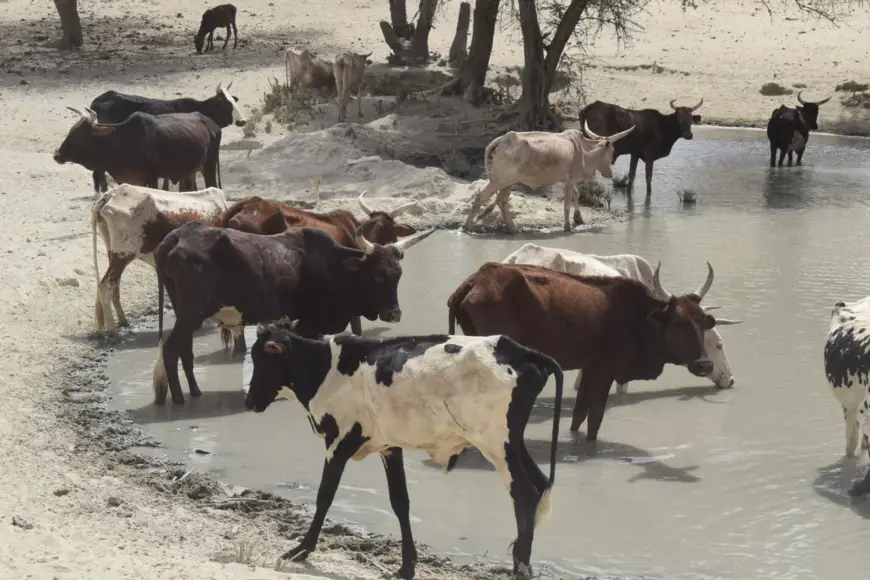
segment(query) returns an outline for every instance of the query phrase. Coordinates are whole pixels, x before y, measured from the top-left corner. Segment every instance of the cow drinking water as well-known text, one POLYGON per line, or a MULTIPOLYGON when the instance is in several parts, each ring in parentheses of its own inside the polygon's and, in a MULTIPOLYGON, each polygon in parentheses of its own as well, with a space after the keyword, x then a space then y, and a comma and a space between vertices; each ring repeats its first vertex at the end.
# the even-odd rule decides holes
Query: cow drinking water
POLYGON ((779 153, 778 166, 782 166, 785 156, 788 155, 788 166, 792 166, 793 154, 797 154, 796 165, 801 165, 810 132, 818 130, 817 120, 820 106, 828 102, 831 97, 817 102, 804 101, 801 96, 803 90, 797 94, 797 99, 801 105, 795 108, 790 108, 783 105, 773 111, 767 125, 767 134, 770 145, 770 167, 775 167, 777 150, 779 153))
POLYGON ((417 555, 409 519, 409 501, 403 462, 403 449, 422 450, 449 472, 464 449, 474 445, 494 467, 513 500, 518 534, 513 546, 514 578, 524 580, 532 578, 530 562, 534 530, 549 514, 554 478, 563 382, 562 371, 554 360, 503 336, 474 337, 437 335, 388 338, 364 338, 345 333, 320 340, 305 340, 281 324, 258 328, 258 338, 251 351, 253 370, 245 405, 249 411, 264 412, 277 397, 296 399, 305 409, 313 429, 325 440, 326 454, 313 522, 299 544, 283 555, 284 559, 303 560, 315 549, 325 517, 333 501, 347 462, 379 453, 385 468, 391 505, 401 527, 402 563, 397 573, 399 578, 414 579, 417 555), (524 432, 535 401, 551 374, 555 376, 557 401, 554 407, 549 479, 542 473, 524 444, 524 432))

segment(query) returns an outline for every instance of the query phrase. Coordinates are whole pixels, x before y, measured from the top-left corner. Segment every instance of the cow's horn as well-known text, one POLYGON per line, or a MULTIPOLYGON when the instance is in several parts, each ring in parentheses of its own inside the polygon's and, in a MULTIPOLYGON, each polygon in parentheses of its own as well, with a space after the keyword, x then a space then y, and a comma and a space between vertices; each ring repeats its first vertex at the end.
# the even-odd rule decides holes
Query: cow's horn
POLYGON ((367 206, 363 200, 364 195, 368 192, 365 189, 358 198, 358 201, 361 208, 367 215, 372 216, 374 212, 367 206))
POLYGON ((703 104, 704 100, 704 98, 702 97, 698 104, 691 108, 692 113, 693 112, 700 108, 703 104))
POLYGON ((85 110, 88 116, 88 119, 89 123, 93 125, 97 120, 97 114, 91 109, 86 107, 85 110))
POLYGON ((743 322, 742 320, 735 320, 719 318, 716 318, 716 326, 725 325, 730 325, 739 324, 743 322))
POLYGON ((660 261, 659 261, 655 270, 653 282, 655 291, 658 297, 666 300, 670 298, 671 294, 663 288, 660 279, 660 269, 661 265, 660 261))
POLYGON ((375 247, 373 243, 369 241, 363 236, 362 231, 362 225, 357 230, 355 234, 355 240, 358 247, 367 255, 371 255, 374 251, 375 247))
POLYGON ((584 119, 584 130, 588 136, 592 139, 601 140, 605 138, 594 133, 588 126, 588 121, 584 119))
POLYGON ((222 83, 220 81, 216 89, 216 94, 219 95, 221 94, 222 87, 222 83))
POLYGON ((702 299, 703 299, 706 294, 709 290, 712 285, 714 278, 714 274, 713 269, 711 265, 708 260, 707 264, 708 266, 708 274, 705 283, 694 293, 702 299))
POLYGON ((364 59, 367 59, 373 54, 373 50, 372 52, 363 55, 359 55, 364 59))
POLYGON ((87 118, 89 116, 83 112, 78 110, 78 109, 68 106, 66 108, 83 118, 87 118))
POLYGON ((830 95, 829 97, 821 101, 815 102, 814 104, 818 106, 820 106, 828 102, 832 97, 830 95))
POLYGON ((709 306, 704 306, 703 308, 705 312, 707 312, 721 308, 721 306, 711 305, 709 306))
POLYGON ((259 336, 267 332, 267 327, 261 323, 258 323, 257 328, 257 335, 259 336))
POLYGON ((636 125, 632 125, 629 129, 618 133, 609 137, 610 140, 613 144, 623 138, 629 134, 635 129, 636 125))
POLYGON ((406 251, 433 233, 435 232, 435 228, 411 236, 398 241, 393 244, 395 248, 396 248, 403 252, 406 251))
POLYGON ((234 81, 230 81, 230 82, 227 86, 225 90, 228 91, 231 89, 233 82, 234 81))
POLYGON ((808 104, 803 100, 801 96, 803 91, 801 89, 797 95, 797 99, 800 104, 804 105, 808 104))
POLYGON ((403 204, 389 212, 389 216, 394 219, 399 215, 405 211, 418 204, 420 200, 416 200, 411 202, 403 204))
POLYGON ((674 110, 678 109, 677 108, 675 104, 676 99, 672 99, 669 103, 670 107, 674 110))

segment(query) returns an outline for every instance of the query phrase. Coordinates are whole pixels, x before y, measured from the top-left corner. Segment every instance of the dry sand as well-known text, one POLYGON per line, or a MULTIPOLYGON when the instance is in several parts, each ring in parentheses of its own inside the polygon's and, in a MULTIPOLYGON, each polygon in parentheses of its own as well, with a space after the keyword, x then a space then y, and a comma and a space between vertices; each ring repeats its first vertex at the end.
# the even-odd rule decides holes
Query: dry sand
MULTIPOLYGON (((180 483, 172 483, 182 474, 117 451, 137 439, 135 429, 87 404, 99 399, 103 385, 89 377, 108 355, 103 342, 92 337, 93 287, 88 219, 92 195, 89 173, 78 166, 57 166, 49 157, 75 119, 64 106, 81 107, 108 88, 153 96, 209 96, 218 82, 234 81, 233 91, 250 110, 267 88, 268 77, 283 78, 282 49, 287 46, 308 46, 331 58, 338 50, 374 51, 373 60, 383 62, 387 52, 376 25, 387 14, 386 4, 356 1, 274 2, 259 0, 239 2, 239 50, 194 56, 191 39, 204 3, 117 0, 83 3, 86 48, 73 56, 61 56, 45 45, 59 30, 51 1, 0 0, 0 207, 7 219, 0 262, 5 288, 0 304, 6 380, 0 388, 0 516, 0 578, 285 579, 288 574, 231 562, 235 543, 260 537, 253 561, 270 563, 290 542, 273 519, 246 516, 205 506, 223 496, 208 479, 194 475, 180 483)), ((693 102, 704 96, 703 118, 725 124, 763 125, 772 109, 794 97, 762 97, 758 91, 763 82, 805 83, 811 100, 832 94, 835 85, 846 80, 866 81, 868 13, 856 15, 842 29, 816 21, 771 19, 751 3, 720 2, 685 15, 670 2, 661 2, 639 21, 648 30, 621 54, 610 38, 602 38, 593 49, 596 67, 586 72, 587 97, 665 110, 671 97, 693 102)), ((416 225, 455 225, 461 219, 470 188, 436 168, 418 168, 390 158, 345 169, 345 161, 371 154, 400 157, 418 145, 423 159, 435 149, 478 147, 479 137, 438 137, 459 117, 471 121, 453 133, 471 132, 484 112, 461 110, 461 104, 440 103, 437 110, 455 108, 450 123, 434 122, 426 103, 412 103, 376 120, 376 99, 365 99, 366 127, 328 129, 335 119, 334 106, 320 123, 325 127, 294 143, 282 129, 256 136, 267 148, 246 158, 244 152, 224 152, 223 188, 235 199, 252 193, 312 202, 315 176, 323 207, 354 204, 343 198, 368 188, 374 204, 394 206, 409 197, 426 201, 408 219, 416 225)), ((311 559, 311 568, 291 565, 290 570, 330 578, 375 578, 380 571, 357 557, 358 544, 327 539, 311 559)), ((129 313, 143 312, 154 305, 154 272, 139 262, 128 269, 123 280, 123 301, 129 313)), ((560 227, 561 202, 514 194, 514 207, 521 225, 560 227)), ((505 26, 498 34, 492 64, 495 69, 520 63, 519 30, 505 26)), ((822 130, 860 129, 867 122, 848 113, 836 98, 822 108, 822 130)), ((447 53, 459 3, 447 3, 429 42, 434 50, 447 53)), ((471 577, 471 573, 443 567, 422 565, 420 577, 471 577)), ((240 129, 226 129, 224 143, 240 140, 240 129)), ((352 102, 348 119, 357 123, 352 102)), ((586 209, 586 217, 607 217, 586 209)))

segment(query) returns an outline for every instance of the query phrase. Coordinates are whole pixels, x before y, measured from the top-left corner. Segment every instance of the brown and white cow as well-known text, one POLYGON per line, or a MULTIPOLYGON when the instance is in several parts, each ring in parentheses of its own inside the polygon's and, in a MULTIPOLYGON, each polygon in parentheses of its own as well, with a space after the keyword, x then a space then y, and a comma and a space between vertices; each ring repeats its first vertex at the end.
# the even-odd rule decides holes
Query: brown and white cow
POLYGON ((576 432, 589 414, 587 440, 596 440, 602 421, 610 389, 614 380, 624 384, 633 380, 653 380, 661 374, 666 364, 685 365, 695 376, 707 376, 713 371, 713 364, 705 352, 703 333, 716 325, 716 319, 701 308, 700 301, 714 280, 711 267, 705 285, 695 293, 660 299, 643 283, 627 277, 579 276, 538 266, 487 262, 465 280, 449 298, 449 333, 453 335, 457 321, 465 334, 479 336, 502 334, 554 358, 564 370, 583 370, 570 429, 576 432))
POLYGON ((197 220, 207 223, 216 223, 227 208, 226 198, 222 190, 214 187, 192 192, 176 193, 127 184, 123 184, 103 194, 92 208, 92 233, 94 266, 97 282, 95 309, 95 323, 98 330, 115 333, 117 329, 111 307, 113 303, 118 315, 118 322, 122 327, 129 324, 120 303, 120 279, 126 267, 137 258, 154 267, 153 251, 169 232, 189 221, 197 220), (97 233, 98 229, 108 254, 109 266, 101 280, 97 259, 97 233))
MULTIPOLYGON (((411 225, 396 223, 395 218, 405 211, 418 204, 418 200, 404 204, 388 212, 372 210, 364 201, 365 191, 358 198, 359 205, 370 218, 361 222, 348 210, 334 210, 327 213, 316 213, 255 196, 236 203, 226 211, 221 221, 223 227, 254 234, 267 235, 278 234, 292 228, 312 227, 326 231, 336 242, 346 247, 362 249, 357 243, 356 232, 360 231, 364 239, 376 244, 385 245, 394 243, 401 237, 412 235, 417 231, 411 225)), ((221 335, 227 349, 233 340, 235 352, 245 352, 247 347, 242 327, 222 328, 221 335)), ((351 331, 359 336, 362 332, 360 317, 356 316, 351 319, 351 331)))
POLYGON ((612 177, 611 161, 614 149, 613 144, 632 132, 634 127, 608 137, 601 137, 584 128, 592 138, 586 138, 580 130, 569 129, 560 133, 511 131, 495 139, 486 147, 484 160, 485 170, 489 170, 490 156, 492 168, 488 182, 482 189, 475 192, 465 225, 466 230, 470 229, 475 221, 487 215, 495 205, 499 206, 508 232, 516 232, 516 227, 508 211, 508 205, 511 185, 519 183, 535 188, 564 183, 564 230, 571 231, 569 216, 571 206, 575 205, 574 223, 583 223, 578 206, 573 203, 577 194, 575 186, 577 182, 593 178, 596 170, 606 177, 612 177), (477 216, 480 205, 497 193, 497 199, 477 216))
POLYGON ((372 63, 369 59, 370 53, 363 55, 352 52, 345 52, 337 58, 333 67, 337 92, 337 102, 339 110, 338 117, 338 122, 346 122, 346 110, 351 94, 355 92, 358 105, 358 116, 362 119, 361 102, 361 92, 365 88, 364 77, 366 65, 372 63))
POLYGON ((336 83, 333 68, 333 63, 319 58, 313 53, 305 49, 300 54, 288 48, 285 52, 285 72, 286 82, 291 92, 295 92, 300 86, 304 89, 310 91, 316 91, 321 97, 332 96, 336 91, 336 83))

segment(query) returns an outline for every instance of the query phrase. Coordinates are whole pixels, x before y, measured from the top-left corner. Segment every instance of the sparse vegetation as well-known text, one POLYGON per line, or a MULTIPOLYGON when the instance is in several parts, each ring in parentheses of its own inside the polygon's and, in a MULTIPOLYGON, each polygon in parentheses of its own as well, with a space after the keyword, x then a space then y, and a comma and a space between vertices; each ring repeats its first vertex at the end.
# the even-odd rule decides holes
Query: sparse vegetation
POLYGON ((765 96, 779 96, 790 95, 794 93, 794 90, 783 86, 775 82, 769 82, 764 84, 763 84, 760 90, 760 93, 765 96))
POLYGON ((468 177, 471 173, 470 166, 466 157, 457 151, 453 150, 440 155, 441 168, 449 175, 462 178, 468 177))
POLYGON ((588 180, 577 183, 577 188, 579 195, 579 204, 589 207, 610 207, 612 197, 609 191, 600 182, 592 180, 588 180))
POLYGON ((256 137, 260 122, 262 121, 263 115, 262 109, 258 108, 252 109, 246 124, 243 128, 243 137, 249 139, 256 137))
POLYGON ((796 83, 792 84, 792 87, 796 89, 805 89, 807 88, 807 84, 803 83, 796 83))
POLYGON ((269 81, 269 90, 264 93, 261 107, 259 109, 261 117, 266 114, 272 115, 272 120, 290 130, 305 122, 307 114, 311 112, 321 102, 304 89, 291 92, 289 87, 275 79, 269 81))
POLYGON ((847 81, 847 82, 839 84, 835 87, 835 91, 840 92, 862 92, 866 91, 870 88, 870 84, 863 83, 859 83, 855 81, 847 81))
POLYGON ((623 174, 618 176, 614 175, 612 179, 612 184, 615 189, 627 189, 629 184, 629 174, 623 174))
POLYGON ((840 100, 841 105, 845 108, 859 108, 870 109, 870 93, 866 92, 856 92, 845 97, 840 100))

